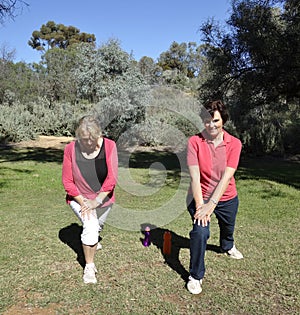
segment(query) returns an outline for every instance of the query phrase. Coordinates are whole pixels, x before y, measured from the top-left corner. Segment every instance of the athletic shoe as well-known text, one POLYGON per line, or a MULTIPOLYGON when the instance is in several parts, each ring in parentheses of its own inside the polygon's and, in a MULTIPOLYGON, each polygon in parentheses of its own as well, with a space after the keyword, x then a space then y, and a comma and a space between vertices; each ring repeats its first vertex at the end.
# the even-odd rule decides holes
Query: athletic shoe
POLYGON ((241 252, 237 250, 237 247, 236 249, 235 244, 232 249, 228 251, 227 252, 227 253, 230 258, 237 259, 243 259, 243 256, 241 252))
POLYGON ((102 248, 102 244, 99 242, 98 242, 96 250, 101 250, 102 248))
POLYGON ((187 284, 187 288, 190 293, 195 294, 200 294, 202 291, 202 286, 201 288, 202 282, 202 278, 201 280, 197 280, 195 279, 191 276, 189 276, 189 280, 187 284))
POLYGON ((86 265, 84 270, 83 279, 84 283, 86 284, 93 283, 97 283, 96 275, 95 275, 97 272, 97 270, 95 266, 90 266, 86 265))

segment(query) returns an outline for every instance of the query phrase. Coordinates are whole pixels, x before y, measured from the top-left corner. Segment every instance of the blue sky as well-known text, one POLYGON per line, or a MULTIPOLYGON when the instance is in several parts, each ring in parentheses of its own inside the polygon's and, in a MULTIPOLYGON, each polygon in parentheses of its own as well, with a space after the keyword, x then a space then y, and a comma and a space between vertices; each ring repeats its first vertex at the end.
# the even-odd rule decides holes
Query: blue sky
POLYGON ((4 25, 0 25, 0 45, 4 44, 10 49, 16 49, 15 61, 36 62, 40 61, 40 53, 31 48, 28 44, 31 35, 34 30, 40 30, 41 25, 53 20, 57 24, 61 23, 67 26, 71 25, 76 27, 82 32, 95 34, 98 47, 112 37, 120 41, 122 49, 132 54, 137 61, 144 56, 148 56, 156 60, 160 54, 168 49, 174 40, 179 43, 193 41, 200 44, 200 35, 198 31, 201 24, 212 16, 222 23, 229 17, 230 0, 152 0, 148 1, 138 0, 87 0, 83 1, 65 0, 25 0, 29 5, 14 21, 6 20, 4 25))

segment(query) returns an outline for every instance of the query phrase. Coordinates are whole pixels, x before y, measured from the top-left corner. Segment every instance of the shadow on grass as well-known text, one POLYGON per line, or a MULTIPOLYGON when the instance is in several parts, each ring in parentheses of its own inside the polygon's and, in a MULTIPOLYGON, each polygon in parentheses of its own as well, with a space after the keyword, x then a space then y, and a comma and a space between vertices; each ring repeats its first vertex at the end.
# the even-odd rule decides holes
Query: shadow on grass
MULTIPOLYGON (((129 152, 120 150, 118 153, 119 159, 119 167, 127 168, 132 169, 143 169, 147 170, 149 169, 166 172, 166 180, 164 184, 171 187, 177 188, 181 178, 183 172, 187 173, 186 161, 184 152, 174 153, 169 150, 157 149, 151 148, 151 151, 136 151, 131 153, 129 152)), ((152 177, 151 186, 155 185, 154 177, 152 177)))
POLYGON ((161 170, 163 165, 167 172, 172 172, 176 176, 180 176, 180 172, 187 172, 186 157, 185 151, 183 151, 176 153, 173 152, 168 149, 152 149, 148 151, 136 151, 131 153, 124 151, 120 150, 118 153, 119 157, 119 166, 124 167, 144 169, 148 169, 150 168, 161 170))
MULTIPOLYGON (((184 168, 186 164, 185 159, 185 154, 181 153, 176 154, 168 150, 158 150, 154 149, 150 151, 137 151, 130 154, 129 163, 130 168, 142 168, 148 169, 154 163, 159 163, 163 164, 166 170, 176 171, 180 171, 183 166, 184 168)), ((123 162, 122 156, 123 152, 119 152, 120 160, 120 165, 125 167, 129 165, 122 165, 124 161, 123 162)), ((123 153, 126 155, 127 153, 123 153)))
POLYGON ((27 161, 33 161, 42 163, 53 162, 61 164, 63 160, 63 149, 47 148, 39 148, 33 147, 23 148, 19 148, 12 146, 6 146, 4 147, 0 147, 1 154, 0 157, 0 163, 8 162, 27 161))
POLYGON ((268 180, 276 182, 282 184, 288 185, 298 189, 300 188, 300 163, 295 161, 290 161, 278 158, 266 157, 261 158, 245 158, 241 159, 240 164, 235 176, 236 180, 268 180))
MULTIPOLYGON (((189 273, 182 264, 179 259, 179 255, 180 249, 184 248, 189 249, 190 247, 190 239, 179 235, 172 231, 170 231, 171 235, 171 254, 166 256, 163 252, 163 245, 164 233, 169 229, 158 228, 153 225, 145 223, 141 225, 141 231, 144 235, 145 227, 149 226, 151 230, 150 235, 151 244, 155 245, 160 251, 165 260, 165 263, 176 272, 180 275, 182 279, 186 282, 188 281, 189 273)), ((207 250, 212 251, 219 253, 221 252, 219 246, 215 245, 207 244, 207 250)), ((141 244, 144 238, 140 238, 141 244)))
MULTIPOLYGON (((261 179, 273 181, 291 186, 297 189, 300 189, 300 163, 296 161, 291 161, 278 158, 265 157, 259 158, 242 158, 239 167, 235 176, 237 180, 257 180, 261 179)), ((154 149, 150 151, 138 151, 131 153, 119 151, 119 166, 123 167, 147 169, 151 167, 161 167, 161 163, 169 173, 175 180, 180 178, 182 172, 188 172, 186 166, 185 152, 183 151, 176 154, 168 150, 161 150, 154 149), (130 154, 128 162, 128 154, 130 154)), ((63 149, 33 147, 21 148, 7 145, 5 146, 0 146, 0 164, 6 162, 29 161, 33 161, 41 163, 45 163, 52 162, 62 164, 63 158, 63 149)))
POLYGON ((81 240, 82 226, 81 226, 76 223, 72 223, 72 224, 66 227, 62 228, 59 232, 59 239, 64 243, 68 245, 77 255, 77 260, 80 265, 81 265, 83 269, 85 266, 85 261, 81 240))

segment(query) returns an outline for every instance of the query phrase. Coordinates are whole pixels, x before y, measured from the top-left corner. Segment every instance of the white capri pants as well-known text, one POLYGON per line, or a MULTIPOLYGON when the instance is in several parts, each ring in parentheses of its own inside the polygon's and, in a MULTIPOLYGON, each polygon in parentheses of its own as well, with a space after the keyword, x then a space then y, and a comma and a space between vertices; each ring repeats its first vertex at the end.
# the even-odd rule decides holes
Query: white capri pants
POLYGON ((81 222, 83 227, 83 230, 81 236, 81 242, 85 245, 92 246, 98 243, 99 237, 99 233, 103 228, 105 222, 110 211, 112 207, 111 205, 106 207, 98 208, 91 210, 89 214, 89 219, 87 215, 83 219, 80 212, 81 208, 79 204, 75 201, 73 199, 70 203, 70 207, 81 222))

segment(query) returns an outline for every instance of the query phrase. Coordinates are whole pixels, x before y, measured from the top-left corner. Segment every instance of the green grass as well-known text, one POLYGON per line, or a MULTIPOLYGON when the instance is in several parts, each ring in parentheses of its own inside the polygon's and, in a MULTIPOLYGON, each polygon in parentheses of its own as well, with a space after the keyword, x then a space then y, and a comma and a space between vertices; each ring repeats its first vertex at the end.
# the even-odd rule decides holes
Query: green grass
MULTIPOLYGON (((102 234, 103 250, 97 252, 98 281, 97 285, 84 285, 81 278, 80 253, 78 258, 80 226, 64 201, 64 193, 61 183, 62 151, 51 149, 21 149, 8 148, 1 149, 0 164, 1 232, 0 249, 0 314, 202 314, 296 314, 300 313, 299 290, 299 206, 300 202, 299 183, 299 164, 276 160, 259 159, 243 160, 236 177, 240 201, 235 237, 238 248, 243 252, 245 259, 241 261, 232 260, 214 251, 214 246, 218 244, 218 227, 214 218, 206 258, 207 271, 203 284, 203 292, 198 296, 193 296, 186 291, 184 278, 188 275, 189 255, 189 235, 191 221, 183 206, 184 201, 178 200, 178 215, 166 225, 152 231, 152 245, 145 249, 141 244, 142 233, 118 228, 126 218, 113 214, 114 221, 106 226, 102 234), (171 256, 164 257, 162 253, 162 240, 165 229, 172 231, 173 249, 171 256)), ((153 208, 162 207, 167 199, 172 198, 178 189, 184 193, 188 177, 185 170, 181 173, 177 159, 170 153, 154 151, 132 155, 130 162, 130 175, 147 189, 155 189, 155 194, 141 197, 133 196, 126 191, 126 183, 117 187, 117 203, 122 207, 145 213, 153 208), (149 174, 148 166, 157 161, 166 164, 166 170, 149 174), (184 183, 179 182, 183 176, 184 183)), ((126 163, 120 159, 120 174, 126 171, 126 163)))

